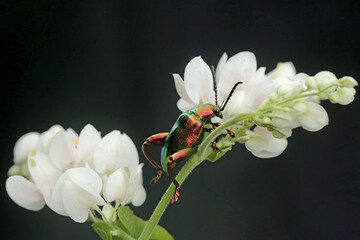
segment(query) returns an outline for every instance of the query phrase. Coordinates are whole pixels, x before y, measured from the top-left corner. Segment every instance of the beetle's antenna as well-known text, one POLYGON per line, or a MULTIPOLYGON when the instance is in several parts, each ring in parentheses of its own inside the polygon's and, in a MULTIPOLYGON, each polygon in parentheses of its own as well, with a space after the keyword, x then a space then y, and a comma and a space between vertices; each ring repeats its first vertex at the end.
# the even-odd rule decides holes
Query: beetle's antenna
POLYGON ((212 73, 213 77, 213 88, 215 95, 215 102, 217 107, 219 107, 218 102, 218 96, 217 92, 216 77, 215 70, 214 66, 211 66, 212 73))
POLYGON ((237 82, 233 87, 228 96, 225 102, 221 108, 220 111, 223 111, 227 104, 229 100, 233 94, 236 88, 239 84, 242 84, 242 82, 237 82))

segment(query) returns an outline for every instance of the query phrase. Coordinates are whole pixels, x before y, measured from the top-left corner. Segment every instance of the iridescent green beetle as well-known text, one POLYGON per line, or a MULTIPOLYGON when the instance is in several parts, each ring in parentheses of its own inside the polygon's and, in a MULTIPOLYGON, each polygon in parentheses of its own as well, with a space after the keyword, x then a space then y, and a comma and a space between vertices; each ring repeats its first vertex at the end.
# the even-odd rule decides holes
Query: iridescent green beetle
MULTIPOLYGON (((197 151, 197 148, 201 142, 204 134, 204 132, 210 132, 219 125, 211 122, 212 117, 216 116, 221 118, 223 117, 222 112, 236 88, 241 82, 237 82, 232 89, 222 107, 218 107, 217 96, 217 91, 215 81, 214 82, 214 89, 216 106, 211 104, 204 104, 190 111, 183 112, 178 118, 170 131, 156 134, 151 136, 143 143, 142 148, 143 154, 158 171, 157 176, 150 181, 152 182, 157 183, 162 176, 162 171, 166 172, 176 187, 171 203, 178 201, 179 193, 179 184, 175 178, 171 171, 178 163, 185 160, 197 151), (161 152, 161 166, 154 160, 150 157, 145 148, 148 145, 156 145, 163 146, 161 152), (206 124, 211 124, 213 128, 205 128, 206 124)), ((216 139, 212 143, 212 147, 214 151, 221 151, 216 146, 216 139)), ((229 131, 230 136, 234 134, 229 131)))

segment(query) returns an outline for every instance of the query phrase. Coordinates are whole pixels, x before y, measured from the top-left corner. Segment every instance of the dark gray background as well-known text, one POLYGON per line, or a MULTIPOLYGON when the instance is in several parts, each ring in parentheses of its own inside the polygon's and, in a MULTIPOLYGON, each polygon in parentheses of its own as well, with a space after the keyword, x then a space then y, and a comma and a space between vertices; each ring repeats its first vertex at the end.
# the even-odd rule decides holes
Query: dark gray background
MULTIPOLYGON (((27 211, 14 204, 7 195, 4 188, 7 170, 12 164, 12 152, 15 141, 23 134, 30 131, 44 131, 56 123, 80 131, 85 124, 91 123, 104 134, 114 129, 126 132, 137 145, 144 167, 144 184, 148 196, 143 206, 133 209, 138 216, 147 219, 170 182, 165 176, 157 186, 147 184, 156 172, 140 153, 140 147, 145 138, 154 133, 169 130, 180 112, 176 106, 177 97, 171 73, 182 74, 190 58, 201 55, 207 63, 215 65, 224 51, 231 55, 244 50, 254 51, 259 65, 273 69, 278 61, 293 61, 298 71, 314 74, 321 70, 330 70, 338 76, 349 75, 360 79, 359 37, 360 21, 360 4, 356 1, 171 1, 165 3, 138 1, 7 1, 1 0, 0 106, 1 110, 0 130, 1 162, 1 239, 98 239, 89 224, 76 224, 69 219, 58 215, 46 208, 38 212, 27 211)), ((178 239, 242 239, 251 240, 274 239, 340 239, 345 240, 360 239, 360 211, 359 102, 357 98, 352 104, 345 106, 324 103, 330 118, 330 125, 318 132, 312 133, 296 128, 284 154, 274 159, 256 159, 241 144, 215 164, 206 162, 193 172, 182 187, 180 201, 173 207, 168 208, 160 222, 178 239)))

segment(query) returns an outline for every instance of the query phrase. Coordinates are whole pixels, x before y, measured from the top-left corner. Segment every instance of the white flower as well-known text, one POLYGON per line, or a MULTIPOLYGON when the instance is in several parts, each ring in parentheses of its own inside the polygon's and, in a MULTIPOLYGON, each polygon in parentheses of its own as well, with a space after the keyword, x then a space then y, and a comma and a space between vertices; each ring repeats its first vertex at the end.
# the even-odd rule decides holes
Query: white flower
POLYGON ((14 159, 16 164, 8 172, 21 175, 9 177, 6 182, 6 189, 11 199, 19 205, 27 209, 36 211, 42 209, 46 205, 60 215, 69 216, 76 222, 83 222, 87 220, 89 211, 97 205, 104 205, 105 201, 100 194, 104 194, 105 199, 110 202, 115 201, 122 204, 131 203, 137 207, 145 201, 146 194, 142 184, 142 164, 139 164, 139 157, 135 145, 128 136, 117 131, 112 132, 101 139, 100 134, 92 125, 88 124, 84 127, 79 136, 70 128, 65 131, 61 126, 55 125, 42 134, 36 133, 28 133, 21 137, 17 142, 14 149, 14 159), (103 179, 106 184, 103 187, 103 179))
POLYGON ((254 131, 249 133, 249 139, 245 143, 246 148, 254 155, 257 157, 262 158, 270 158, 275 157, 279 155, 286 149, 287 145, 287 140, 285 139, 280 139, 273 137, 272 133, 266 130, 268 129, 260 127, 255 127, 254 131))
POLYGON ((60 169, 65 170, 74 167, 83 166, 92 158, 92 154, 95 147, 101 139, 100 133, 91 125, 89 124, 84 127, 79 136, 70 128, 65 131, 61 130, 54 136, 49 148, 49 155, 50 159, 55 166, 60 169))
MULTIPOLYGON (((228 59, 226 53, 221 58, 217 66, 216 73, 216 78, 218 94, 218 102, 220 106, 225 101, 236 82, 243 82, 237 88, 224 111, 224 117, 245 112, 254 110, 259 107, 272 91, 272 82, 269 78, 265 76, 265 68, 261 68, 257 69, 257 65, 255 55, 250 52, 241 52, 228 59)), ((205 63, 201 57, 196 57, 189 62, 185 69, 184 78, 184 82, 178 74, 174 74, 175 85, 178 93, 181 98, 178 102, 179 109, 183 111, 192 109, 202 104, 208 103, 215 104, 215 94, 213 88, 213 78, 209 66, 205 63)))
POLYGON ((215 97, 213 89, 213 79, 212 75, 211 70, 201 57, 195 57, 189 62, 185 68, 184 77, 184 82, 178 74, 173 74, 176 89, 181 98, 177 103, 179 108, 183 111, 190 110, 199 105, 207 103, 215 103, 215 97))
POLYGON ((94 168, 102 177, 104 184, 103 194, 105 199, 110 202, 115 201, 120 202, 125 204, 131 202, 133 205, 138 206, 145 202, 146 194, 142 184, 142 164, 139 165, 139 156, 136 147, 130 138, 125 133, 121 134, 120 131, 113 131, 104 137, 99 143, 94 151, 94 157, 93 162, 94 168))
POLYGON ((86 221, 88 217, 88 213, 89 209, 96 205, 105 205, 105 202, 100 195, 102 188, 102 182, 100 176, 93 170, 89 168, 73 168, 65 171, 61 176, 56 183, 53 193, 53 199, 56 201, 57 205, 63 207, 67 215, 75 221, 80 223, 86 221))

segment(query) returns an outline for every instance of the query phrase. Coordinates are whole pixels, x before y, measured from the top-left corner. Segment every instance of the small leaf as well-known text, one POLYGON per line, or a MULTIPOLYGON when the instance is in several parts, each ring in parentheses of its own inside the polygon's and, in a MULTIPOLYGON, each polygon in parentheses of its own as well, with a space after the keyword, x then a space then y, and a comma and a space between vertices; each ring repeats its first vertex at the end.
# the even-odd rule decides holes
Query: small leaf
POLYGON ((112 240, 111 227, 104 222, 96 222, 92 224, 92 226, 96 233, 104 240, 112 240))
MULTIPOLYGON (((118 211, 118 216, 121 223, 125 228, 126 230, 132 237, 137 238, 140 236, 147 222, 138 217, 134 215, 132 210, 127 206, 121 206, 118 211)), ((162 227, 158 225, 154 230, 151 236, 151 239, 164 240, 173 240, 174 238, 162 227)))
POLYGON ((168 231, 162 227, 158 225, 157 225, 152 233, 151 238, 151 239, 164 240, 173 240, 174 238, 170 235, 168 231))

